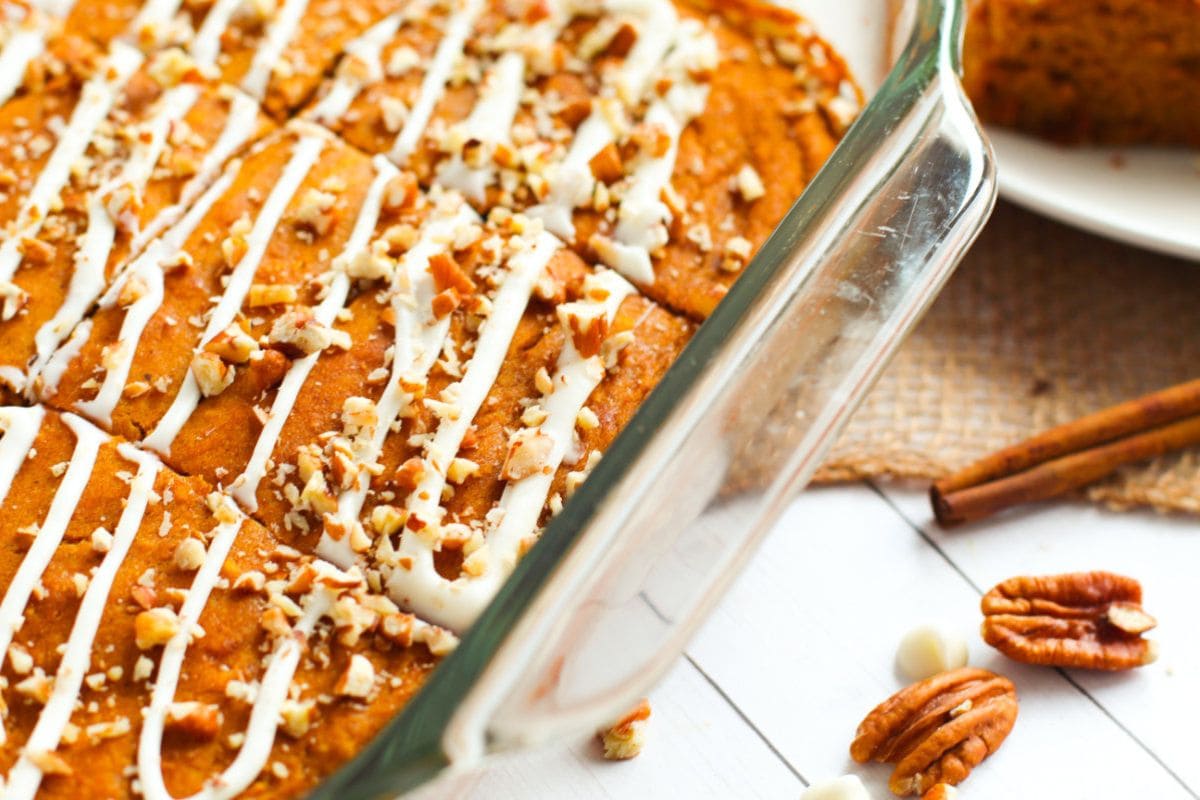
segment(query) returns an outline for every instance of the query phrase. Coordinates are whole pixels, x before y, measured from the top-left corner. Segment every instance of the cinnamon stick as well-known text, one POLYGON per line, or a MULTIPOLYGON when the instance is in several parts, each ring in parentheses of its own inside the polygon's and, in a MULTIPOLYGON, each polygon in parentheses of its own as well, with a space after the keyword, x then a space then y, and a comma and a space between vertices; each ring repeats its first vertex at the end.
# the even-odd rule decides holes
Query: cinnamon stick
POLYGON ((1122 403, 1048 430, 1016 445, 1000 450, 954 474, 935 483, 938 493, 947 494, 1012 474, 1049 460, 1200 413, 1200 378, 1122 403))
POLYGON ((932 485, 931 499, 938 522, 947 526, 978 519, 1009 507, 1058 496, 1094 482, 1121 466, 1200 443, 1200 379, 1135 399, 1057 427, 994 454, 932 485))

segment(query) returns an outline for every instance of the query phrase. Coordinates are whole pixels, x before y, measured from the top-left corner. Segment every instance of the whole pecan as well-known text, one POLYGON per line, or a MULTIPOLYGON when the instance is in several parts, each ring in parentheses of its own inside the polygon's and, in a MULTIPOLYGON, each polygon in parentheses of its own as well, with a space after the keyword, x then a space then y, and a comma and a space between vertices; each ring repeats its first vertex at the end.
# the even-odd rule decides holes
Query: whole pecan
POLYGON ((888 786, 897 795, 921 795, 940 783, 955 785, 965 779, 971 770, 997 749, 1007 736, 1015 721, 1018 709, 1015 687, 1009 680, 983 669, 966 667, 941 673, 903 689, 875 708, 860 724, 850 750, 851 756, 860 764, 871 760, 895 764, 888 786))
POLYGON ((1156 626, 1156 621, 1141 608, 1141 585, 1134 579, 1106 572, 1089 572, 1039 577, 1016 577, 1000 583, 983 597, 981 607, 985 617, 982 627, 984 641, 1009 657, 1025 663, 1094 669, 1121 670, 1145 665, 1155 660, 1158 651, 1153 643, 1140 635, 1156 626))

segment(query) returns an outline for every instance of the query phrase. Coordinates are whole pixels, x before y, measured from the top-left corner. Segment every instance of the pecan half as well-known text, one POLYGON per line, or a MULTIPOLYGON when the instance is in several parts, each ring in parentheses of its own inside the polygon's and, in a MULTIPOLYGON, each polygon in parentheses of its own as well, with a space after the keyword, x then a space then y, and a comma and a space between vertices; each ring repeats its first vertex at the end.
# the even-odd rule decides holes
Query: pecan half
POLYGON ((1141 634, 1156 626, 1156 621, 1141 608, 1141 585, 1134 579, 1106 572, 1090 572, 1038 577, 1016 577, 1000 583, 983 597, 981 607, 985 617, 982 627, 982 636, 986 642, 1014 660, 1034 664, 1094 669, 1124 670, 1154 662, 1158 650, 1153 642, 1142 638, 1141 634))
POLYGON ((921 795, 940 783, 956 785, 966 778, 971 770, 997 749, 1007 736, 1015 721, 1018 709, 1015 687, 1009 680, 986 670, 966 667, 942 673, 904 688, 874 709, 859 726, 849 753, 858 762, 876 761, 895 764, 888 786, 897 795, 921 795))

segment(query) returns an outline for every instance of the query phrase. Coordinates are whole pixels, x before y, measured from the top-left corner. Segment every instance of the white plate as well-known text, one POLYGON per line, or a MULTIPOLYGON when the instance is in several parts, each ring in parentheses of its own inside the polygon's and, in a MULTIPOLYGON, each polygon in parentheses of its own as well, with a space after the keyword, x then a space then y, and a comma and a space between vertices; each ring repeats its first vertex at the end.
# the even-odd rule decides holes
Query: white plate
POLYGON ((1092 147, 1082 148, 1064 147, 993 127, 989 132, 997 154, 1000 191, 1005 198, 1043 214, 1110 238, 1200 262, 1200 153, 1183 149, 1092 147))

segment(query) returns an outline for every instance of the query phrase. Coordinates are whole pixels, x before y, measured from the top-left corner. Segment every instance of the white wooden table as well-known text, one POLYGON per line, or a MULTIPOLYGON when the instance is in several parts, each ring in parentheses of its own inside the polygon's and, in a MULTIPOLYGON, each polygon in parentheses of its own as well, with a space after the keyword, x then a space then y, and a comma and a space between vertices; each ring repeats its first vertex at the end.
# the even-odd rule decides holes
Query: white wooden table
POLYGON ((859 774, 877 799, 892 797, 885 787, 890 766, 857 766, 848 757, 848 745, 863 715, 904 683, 893 671, 899 637, 919 624, 940 622, 970 642, 970 663, 1003 673, 1017 683, 1021 713, 1006 743, 965 782, 962 795, 971 800, 1074 800, 1198 798, 1200 785, 1200 522, 1145 514, 1116 514, 1073 503, 1044 506, 948 533, 935 527, 923 492, 859 485, 808 491, 796 501, 668 679, 651 696, 653 715, 647 746, 638 760, 606 764, 593 741, 496 765, 475 794, 480 798, 797 798, 805 785, 850 772, 859 774), (1142 580, 1147 610, 1158 618, 1159 662, 1131 673, 1113 675, 1029 667, 1007 660, 981 641, 979 595, 1007 576, 1107 568, 1142 580))

